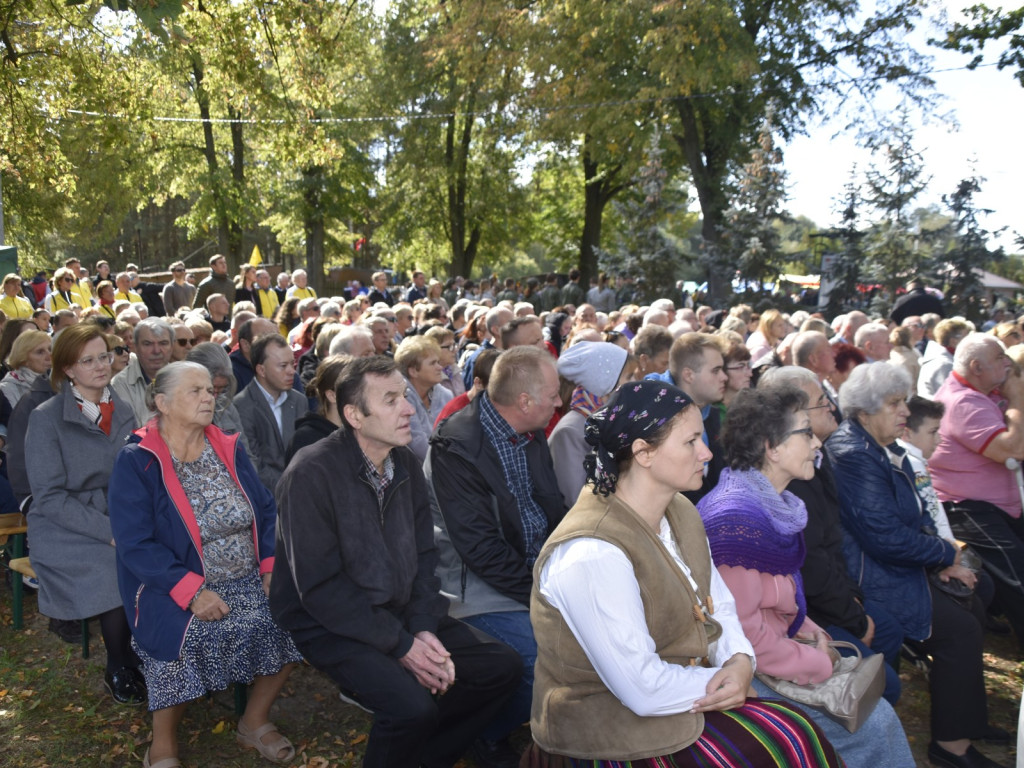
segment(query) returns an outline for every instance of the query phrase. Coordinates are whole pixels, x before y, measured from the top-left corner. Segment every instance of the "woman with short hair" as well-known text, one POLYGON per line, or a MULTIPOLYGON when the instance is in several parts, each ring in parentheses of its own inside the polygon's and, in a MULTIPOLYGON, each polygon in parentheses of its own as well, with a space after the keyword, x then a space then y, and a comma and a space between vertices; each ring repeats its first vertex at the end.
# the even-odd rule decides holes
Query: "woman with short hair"
POLYGON ((8 402, 12 411, 20 400, 32 387, 38 378, 49 370, 51 362, 51 339, 48 334, 37 330, 29 330, 22 333, 15 339, 6 362, 10 370, 0 382, 0 392, 8 402))
POLYGON ((269 720, 269 711, 300 656, 289 636, 272 621, 267 600, 274 560, 275 502, 235 437, 227 435, 212 424, 216 408, 213 383, 205 366, 184 360, 160 368, 147 392, 147 407, 159 415, 137 432, 119 455, 110 480, 110 499, 123 611, 133 617, 133 635, 149 689, 149 708, 153 715, 153 741, 142 764, 147 768, 179 767, 177 731, 187 703, 231 684, 252 684, 246 708, 238 724, 236 740, 274 762, 288 762, 296 750, 269 720))
MULTIPOLYGON (((782 385, 742 391, 733 400, 721 438, 729 466, 723 470, 717 485, 698 503, 716 566, 736 601, 737 614, 756 655, 758 672, 803 685, 821 683, 830 678, 840 654, 829 646, 830 637, 807 616, 801 569, 805 554, 803 531, 808 520, 805 503, 785 489, 792 479, 811 479, 820 442, 811 427, 807 393, 793 385, 782 385)), ((848 768, 909 767, 915 764, 901 726, 890 704, 882 698, 855 734, 815 709, 806 712, 815 721, 841 755, 848 768)), ((760 696, 788 700, 757 679, 752 683, 760 696)))
MULTIPOLYGON (((936 765, 971 768, 997 768, 997 764, 973 748, 969 740, 1001 735, 989 726, 982 654, 983 628, 971 610, 931 584, 926 569, 936 569, 941 580, 957 579, 972 589, 977 577, 960 563, 961 554, 957 547, 935 535, 927 510, 916 490, 913 470, 904 450, 895 443, 903 431, 909 412, 905 402, 913 389, 909 377, 903 369, 883 362, 856 367, 839 396, 845 419, 825 444, 833 465, 840 503, 844 553, 850 576, 863 589, 865 610, 871 615, 888 615, 900 625, 905 640, 914 643, 933 659, 928 678, 931 698, 929 759, 936 765)), ((886 662, 898 669, 899 655, 892 649, 886 662)))
POLYGON ((415 412, 411 419, 412 441, 409 447, 423 462, 426 458, 429 438, 438 415, 453 397, 452 393, 442 385, 444 371, 441 362, 442 351, 436 342, 422 336, 412 336, 405 339, 396 351, 394 360, 407 383, 406 399, 414 406, 415 412))

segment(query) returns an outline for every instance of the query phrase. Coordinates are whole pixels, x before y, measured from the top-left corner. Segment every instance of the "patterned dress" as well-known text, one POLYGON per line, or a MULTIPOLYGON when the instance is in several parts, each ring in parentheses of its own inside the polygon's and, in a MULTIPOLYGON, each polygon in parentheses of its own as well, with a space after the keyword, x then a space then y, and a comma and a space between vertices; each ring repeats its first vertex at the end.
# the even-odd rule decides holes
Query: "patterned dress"
POLYGON ((258 570, 258 560, 252 533, 253 512, 245 496, 211 446, 208 441, 200 457, 191 463, 174 459, 174 469, 192 508, 201 533, 206 589, 216 593, 229 607, 229 613, 220 621, 204 621, 194 617, 190 622, 178 660, 168 662, 155 660, 133 643, 141 659, 148 689, 150 712, 203 697, 208 691, 223 690, 232 682, 251 683, 255 676, 274 675, 287 663, 300 661, 301 657, 290 637, 273 622, 258 570))

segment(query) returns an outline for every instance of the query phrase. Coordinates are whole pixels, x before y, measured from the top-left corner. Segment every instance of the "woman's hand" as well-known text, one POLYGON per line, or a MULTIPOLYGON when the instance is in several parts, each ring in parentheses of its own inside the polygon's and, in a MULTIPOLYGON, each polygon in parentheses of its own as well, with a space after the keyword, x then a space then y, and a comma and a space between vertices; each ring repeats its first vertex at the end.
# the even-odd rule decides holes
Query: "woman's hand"
POLYGON ((745 654, 738 653, 731 657, 713 676, 706 687, 708 695, 696 702, 692 711, 696 712, 717 711, 724 711, 737 708, 745 703, 753 675, 753 670, 750 658, 745 654))
POLYGON ((940 581, 947 582, 952 578, 957 579, 971 589, 975 588, 977 581, 977 577, 975 573, 963 566, 955 563, 939 572, 940 581))
POLYGON ((268 572, 261 575, 263 589, 267 597, 269 597, 270 586, 271 582, 272 573, 268 572))
POLYGON ((226 616, 230 609, 218 594, 208 589, 203 589, 201 593, 195 598, 190 607, 190 609, 197 618, 206 621, 217 621, 226 616))

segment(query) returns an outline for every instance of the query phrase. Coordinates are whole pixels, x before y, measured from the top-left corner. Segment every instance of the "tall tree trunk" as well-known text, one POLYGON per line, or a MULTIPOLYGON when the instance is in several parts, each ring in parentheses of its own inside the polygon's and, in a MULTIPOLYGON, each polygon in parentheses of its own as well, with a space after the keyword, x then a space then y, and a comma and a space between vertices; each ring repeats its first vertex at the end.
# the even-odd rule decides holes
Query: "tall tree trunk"
POLYGON ((192 69, 195 85, 195 94, 203 124, 204 147, 203 153, 206 160, 214 203, 218 238, 218 251, 228 259, 230 273, 236 271, 239 265, 237 254, 232 251, 231 244, 230 221, 224 196, 218 180, 219 165, 216 150, 211 118, 209 96, 204 87, 204 68, 200 54, 192 52, 192 69))
POLYGON ((584 137, 581 157, 584 173, 584 187, 585 197, 584 220, 580 243, 579 268, 581 274, 580 285, 587 286, 591 277, 596 277, 598 273, 598 261, 597 250, 600 246, 601 239, 603 212, 607 204, 626 184, 615 184, 615 179, 621 169, 621 165, 617 165, 601 174, 599 162, 594 158, 594 138, 587 133, 584 137))
POLYGON ((322 166, 313 166, 303 169, 304 196, 304 226, 306 249, 306 268, 311 286, 320 296, 323 292, 324 282, 324 250, 325 228, 321 204, 324 170, 322 166))
POLYGON ((245 181, 244 172, 244 165, 245 147, 243 135, 243 125, 240 114, 234 107, 228 107, 228 114, 232 121, 230 125, 230 131, 232 147, 232 172, 233 194, 232 199, 234 214, 230 217, 229 234, 229 242, 232 252, 240 263, 248 258, 243 250, 243 232, 239 214, 243 207, 245 181))
POLYGON ((472 140, 473 114, 475 95, 470 93, 465 110, 462 127, 458 130, 457 117, 453 114, 447 121, 445 143, 445 164, 448 176, 447 191, 447 212, 448 228, 451 245, 450 276, 460 275, 469 278, 474 262, 481 233, 479 225, 474 225, 467 234, 468 157, 472 140))

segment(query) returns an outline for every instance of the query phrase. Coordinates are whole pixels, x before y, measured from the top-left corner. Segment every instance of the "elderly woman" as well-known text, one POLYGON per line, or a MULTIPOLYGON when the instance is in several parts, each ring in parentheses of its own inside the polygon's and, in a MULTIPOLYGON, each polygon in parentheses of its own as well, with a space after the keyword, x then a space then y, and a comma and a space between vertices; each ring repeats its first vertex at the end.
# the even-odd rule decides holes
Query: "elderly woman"
POLYGON ((889 358, 889 362, 902 367, 906 370, 912 382, 916 382, 920 372, 920 355, 914 347, 911 328, 906 326, 893 328, 890 332, 889 339, 891 347, 889 358))
POLYGON ((346 355, 328 356, 316 369, 316 373, 305 389, 308 397, 315 397, 318 407, 316 411, 310 411, 295 421, 295 429, 286 451, 286 463, 290 463, 294 455, 302 448, 317 442, 343 426, 341 416, 337 406, 336 386, 346 366, 353 358, 346 355))
POLYGON ((12 411, 20 400, 32 387, 38 378, 49 370, 51 362, 51 340, 49 334, 36 330, 29 330, 19 335, 14 342, 7 360, 10 370, 0 382, 0 392, 8 402, 12 411))
POLYGON ((395 362, 409 386, 406 391, 406 398, 416 411, 411 419, 412 441, 409 447, 422 462, 426 458, 429 438, 438 415, 453 397, 452 393, 441 384, 444 374, 441 359, 442 351, 436 342, 421 336, 414 336, 405 338, 395 353, 395 362))
POLYGON ((113 283, 109 281, 102 281, 96 287, 98 302, 97 306, 102 316, 116 319, 116 314, 113 307, 115 300, 115 287, 113 283))
POLYGON ((453 397, 457 397, 466 391, 462 373, 456 362, 455 341, 455 332, 443 326, 434 326, 426 331, 422 336, 437 343, 441 350, 441 362, 444 374, 441 384, 452 393, 453 397))
POLYGON ((53 291, 46 297, 45 304, 46 310, 53 314, 62 309, 70 309, 82 300, 76 295, 74 289, 79 280, 72 270, 63 267, 56 270, 52 279, 53 291))
POLYGON ((61 621, 98 617, 107 657, 104 683, 116 701, 123 703, 142 703, 147 691, 138 667, 138 659, 130 646, 131 634, 118 592, 114 539, 108 511, 108 484, 115 457, 134 427, 133 411, 110 388, 112 357, 101 329, 89 324, 67 327, 53 343, 50 383, 59 393, 30 412, 25 444, 36 459, 25 462, 33 501, 28 519, 33 565, 40 582, 38 603, 41 613, 61 621))
POLYGON ((604 406, 606 398, 636 372, 636 360, 625 349, 607 342, 581 342, 565 350, 557 362, 559 376, 573 385, 568 412, 558 421, 549 438, 549 447, 559 487, 567 508, 575 504, 587 480, 584 458, 589 451, 584 432, 585 423, 592 414, 604 406))
MULTIPOLYGON (((938 568, 942 579, 956 578, 972 588, 977 577, 960 563, 961 553, 955 546, 934 534, 927 510, 915 488, 913 471, 905 453, 895 442, 904 430, 909 411, 905 402, 912 390, 907 372, 891 364, 877 363, 856 368, 839 396, 845 420, 825 444, 835 470, 844 537, 843 548, 850 575, 864 592, 864 607, 870 615, 887 614, 898 622, 906 639, 916 641, 933 659, 929 680, 931 695, 931 742, 928 749, 929 759, 937 765, 983 767, 998 766, 972 747, 969 741, 995 734, 988 724, 982 655, 983 629, 971 611, 929 584, 926 568, 938 568)), ((892 653, 887 661, 896 667, 899 657, 892 653)))
POLYGON ((840 390, 856 367, 866 362, 866 358, 863 352, 852 344, 836 343, 832 347, 835 364, 835 370, 828 374, 825 380, 825 384, 833 398, 837 398, 840 390))
POLYGON ((288 635, 273 623, 267 601, 274 558, 275 504, 237 440, 213 426, 215 395, 209 371, 199 364, 185 361, 166 365, 156 375, 147 394, 148 408, 158 413, 119 454, 110 481, 111 520, 117 547, 117 571, 124 611, 133 618, 133 635, 149 690, 149 708, 153 713, 153 741, 142 764, 148 768, 172 768, 179 765, 177 731, 187 703, 233 683, 254 683, 238 726, 237 741, 277 763, 291 760, 296 750, 268 719, 270 708, 300 656, 288 635))
POLYGON ((204 342, 193 347, 186 356, 186 360, 202 365, 210 373, 215 395, 215 408, 213 424, 228 435, 238 434, 242 447, 248 456, 249 450, 248 441, 243 431, 241 418, 234 404, 234 398, 237 393, 237 384, 230 359, 223 346, 209 342, 204 342))
POLYGON ((587 474, 594 493, 583 493, 544 545, 536 564, 530 614, 538 645, 531 726, 534 742, 522 764, 534 767, 630 763, 635 766, 809 766, 842 765, 834 749, 802 712, 782 702, 748 698, 752 674, 752 648, 739 624, 732 596, 715 570, 698 513, 679 492, 699 488, 710 452, 703 443, 700 411, 681 390, 663 382, 643 381, 622 386, 609 403, 586 421, 587 441, 596 451, 587 458, 587 474))
MULTIPOLYGON (((729 467, 723 470, 717 486, 698 503, 717 568, 735 598, 738 617, 755 651, 758 671, 802 685, 819 683, 830 678, 839 654, 828 645, 830 637, 808 617, 800 569, 806 556, 803 535, 808 513, 802 501, 785 489, 792 479, 808 480, 814 475, 816 454, 820 444, 811 425, 806 393, 792 384, 740 392, 731 405, 722 438, 729 467)), ((807 711, 839 752, 848 768, 907 767, 915 765, 905 736, 892 706, 883 698, 855 734, 814 709, 807 711)), ((780 696, 757 679, 753 687, 763 696, 780 696)))
POLYGON ((113 333, 106 332, 105 337, 107 343, 108 351, 113 354, 112 365, 112 375, 115 375, 126 368, 130 359, 130 351, 121 338, 113 333))

